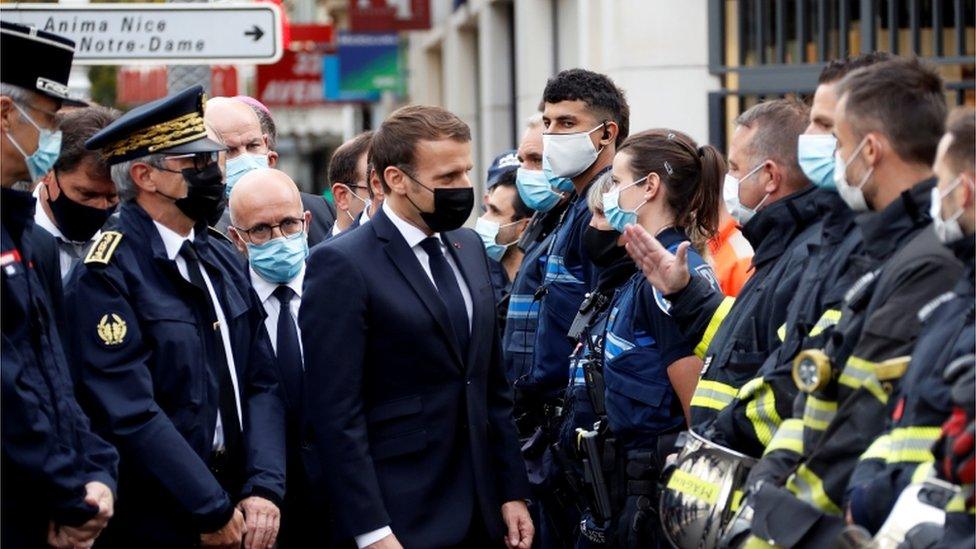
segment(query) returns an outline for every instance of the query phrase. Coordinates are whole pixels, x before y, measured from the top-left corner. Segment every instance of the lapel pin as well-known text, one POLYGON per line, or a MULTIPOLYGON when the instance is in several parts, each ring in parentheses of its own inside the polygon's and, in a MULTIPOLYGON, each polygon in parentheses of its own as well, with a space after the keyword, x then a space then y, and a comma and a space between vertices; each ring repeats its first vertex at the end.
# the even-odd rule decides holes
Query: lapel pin
POLYGON ((461 249, 461 243, 459 242, 452 242, 453 246, 457 249, 461 249))

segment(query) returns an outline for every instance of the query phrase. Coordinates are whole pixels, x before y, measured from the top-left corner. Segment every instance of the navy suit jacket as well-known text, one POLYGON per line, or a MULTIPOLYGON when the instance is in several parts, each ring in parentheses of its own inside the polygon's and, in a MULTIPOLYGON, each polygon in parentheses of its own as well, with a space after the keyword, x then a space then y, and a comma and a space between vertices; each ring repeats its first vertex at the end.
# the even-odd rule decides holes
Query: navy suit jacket
POLYGON ((493 295, 484 248, 477 234, 465 228, 441 235, 469 286, 473 308, 471 337, 467 354, 462 357, 443 302, 412 250, 382 210, 365 226, 315 248, 309 259, 299 321, 301 325, 306 368, 303 428, 307 439, 306 468, 314 491, 325 491, 332 500, 340 533, 348 536, 361 535, 389 524, 404 547, 440 547, 462 542, 476 511, 492 536, 502 538, 501 503, 526 498, 529 493, 511 413, 512 395, 503 372, 493 295))

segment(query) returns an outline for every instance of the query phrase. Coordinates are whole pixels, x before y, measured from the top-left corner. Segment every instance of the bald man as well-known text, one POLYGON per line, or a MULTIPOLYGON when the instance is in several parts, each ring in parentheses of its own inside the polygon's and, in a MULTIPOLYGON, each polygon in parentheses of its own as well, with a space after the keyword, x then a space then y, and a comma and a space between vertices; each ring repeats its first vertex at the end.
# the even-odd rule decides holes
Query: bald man
MULTIPOLYGON (((227 232, 237 247, 248 259, 252 284, 267 313, 265 324, 275 353, 285 397, 287 423, 286 434, 287 465, 286 474, 286 490, 279 547, 296 547, 302 538, 301 529, 309 526, 309 507, 303 488, 306 483, 301 460, 299 419, 303 364, 299 333, 296 321, 301 299, 308 245, 307 228, 312 215, 303 207, 298 187, 287 174, 276 169, 258 168, 245 173, 234 186, 229 198, 230 226, 227 232)), ((321 536, 321 530, 309 534, 321 536)))
MULTIPOLYGON (((261 168, 274 168, 278 161, 278 153, 269 148, 269 136, 263 132, 259 118, 250 105, 239 99, 224 97, 216 97, 207 101, 204 118, 207 125, 219 134, 221 142, 227 147, 226 156, 226 189, 229 196, 235 186, 246 173, 261 168)), ((335 220, 334 208, 321 196, 300 192, 300 198, 303 208, 311 213, 311 218, 306 225, 309 245, 313 246, 329 236, 335 220)), ((232 221, 226 213, 215 225, 220 232, 227 232, 232 221)))

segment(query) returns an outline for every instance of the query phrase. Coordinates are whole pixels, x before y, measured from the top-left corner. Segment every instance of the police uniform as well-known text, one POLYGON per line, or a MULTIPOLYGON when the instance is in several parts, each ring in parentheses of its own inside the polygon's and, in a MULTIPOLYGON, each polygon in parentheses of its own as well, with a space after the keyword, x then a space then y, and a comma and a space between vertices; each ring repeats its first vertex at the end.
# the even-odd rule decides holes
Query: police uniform
POLYGON ((788 305, 794 297, 807 260, 807 243, 817 235, 817 221, 821 214, 817 189, 809 188, 797 192, 762 209, 742 228, 743 234, 754 248, 753 273, 736 298, 725 297, 704 278, 692 276, 687 287, 673 295, 665 296, 672 304, 671 313, 688 339, 695 342, 695 354, 704 359, 703 373, 691 403, 691 424, 696 431, 709 422, 735 398, 740 387, 753 378, 764 361, 781 343, 777 330, 783 325, 788 305))
POLYGON ((973 283, 974 269, 973 251, 976 246, 972 238, 967 237, 950 245, 957 258, 966 265, 966 271, 953 290, 937 297, 918 313, 923 327, 901 386, 901 396, 895 401, 885 432, 874 441, 853 472, 848 490, 849 507, 855 522, 874 532, 883 524, 900 493, 910 484, 922 481, 934 472, 934 457, 931 450, 952 410, 951 388, 945 377, 947 367, 959 359, 976 353, 976 326, 974 320, 976 294, 973 283))
MULTIPOLYGON (((512 283, 512 289, 510 293, 502 342, 506 375, 512 383, 528 372, 531 367, 540 306, 540 295, 548 250, 554 237, 553 230, 566 210, 568 203, 564 203, 547 212, 535 212, 528 226, 517 244, 525 253, 521 266, 512 283)), ((519 407, 518 396, 516 392, 516 411, 519 407)))
MULTIPOLYGON (((619 291, 612 304, 604 348, 603 368, 606 390, 606 414, 610 430, 625 456, 624 466, 615 472, 623 488, 620 498, 625 500, 620 516, 616 518, 616 545, 622 547, 644 547, 653 545, 659 537, 652 509, 656 509, 656 479, 673 444, 676 433, 685 427, 685 419, 681 403, 671 384, 667 371, 668 365, 693 354, 694 343, 685 338, 669 313, 671 305, 660 293, 648 283, 642 273, 637 273, 619 291), (659 443, 665 440, 671 441, 663 450, 659 452, 659 443)), ((718 290, 718 283, 711 268, 693 248, 688 251, 688 265, 690 270, 718 290)), ((679 245, 688 240, 684 232, 670 227, 657 236, 662 246, 675 253, 679 245)))
MULTIPOLYGON (((587 536, 605 536, 605 523, 592 519, 594 505, 592 487, 583 469, 577 429, 592 430, 599 420, 605 424, 606 417, 602 366, 610 306, 620 289, 634 274, 636 267, 632 260, 625 255, 601 271, 595 287, 587 296, 580 308, 569 331, 570 338, 577 342, 570 364, 568 385, 565 391, 560 416, 554 419, 556 444, 549 449, 554 472, 550 477, 551 487, 550 493, 559 500, 546 509, 559 513, 556 518, 567 524, 560 530, 565 535, 574 534, 580 521, 580 511, 588 507, 592 511, 583 518, 588 522, 583 526, 582 537, 576 544, 582 547, 587 536)), ((603 440, 604 447, 608 449, 603 467, 609 472, 614 467, 613 441, 603 440)), ((607 486, 613 492, 614 486, 607 486)))
MULTIPOLYGON (((120 495, 114 521, 98 541, 108 547, 185 547, 197 544, 202 533, 217 531, 230 519, 239 500, 254 494, 280 506, 284 491, 285 461, 285 412, 271 346, 264 325, 264 311, 250 283, 246 268, 228 242, 200 221, 184 237, 153 219, 136 200, 122 203, 117 230, 105 232, 70 278, 65 299, 72 327, 72 356, 82 387, 83 401, 98 431, 120 448, 120 495)), ((202 88, 196 86, 127 113, 87 141, 88 148, 99 148, 110 164, 155 153, 173 154, 210 153, 223 147, 205 138, 202 88)))
MULTIPOLYGON (((0 271, 2 275, 2 388, 2 429, 2 481, 0 539, 3 547, 44 547, 49 520, 61 525, 80 526, 99 511, 85 502, 86 482, 103 482, 115 493, 118 455, 108 443, 90 431, 89 421, 78 405, 50 298, 36 265, 35 240, 41 231, 34 226, 35 199, 28 193, 5 187, 0 190, 0 271)), ((74 43, 54 34, 4 22, 0 24, 0 81, 63 102, 67 97, 67 82, 74 51, 74 43)), ((60 291, 56 279, 49 289, 60 291)))
POLYGON ((608 174, 610 167, 606 167, 594 176, 582 193, 572 199, 563 218, 556 229, 547 254, 543 279, 538 321, 530 369, 516 384, 518 390, 546 398, 559 392, 566 386, 569 357, 573 349, 573 342, 566 336, 574 316, 586 294, 596 282, 600 270, 590 262, 582 243, 582 235, 592 216, 585 199, 587 191, 593 183, 608 174))
POLYGON ((961 264, 936 240, 927 215, 930 192, 935 183, 933 179, 917 183, 881 212, 858 218, 864 238, 864 261, 873 260, 875 267, 853 285, 846 297, 841 320, 817 363, 816 377, 798 370, 797 381, 806 392, 804 416, 803 461, 787 480, 784 488, 765 485, 754 495, 755 513, 751 532, 760 539, 783 546, 817 546, 833 542, 843 526, 842 510, 846 503, 845 491, 857 461, 882 431, 890 394, 896 394, 920 329, 917 314, 928 301, 950 289, 961 272, 961 264))

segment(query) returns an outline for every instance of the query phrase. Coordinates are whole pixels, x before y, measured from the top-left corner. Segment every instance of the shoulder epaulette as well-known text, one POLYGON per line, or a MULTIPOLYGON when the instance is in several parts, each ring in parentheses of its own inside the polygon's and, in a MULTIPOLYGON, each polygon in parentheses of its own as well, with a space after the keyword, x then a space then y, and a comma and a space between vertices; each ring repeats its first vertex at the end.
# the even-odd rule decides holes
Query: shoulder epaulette
POLYGON ((84 263, 86 264, 99 263, 107 265, 122 239, 123 235, 121 232, 113 231, 104 231, 100 238, 91 248, 85 258, 84 263))

